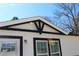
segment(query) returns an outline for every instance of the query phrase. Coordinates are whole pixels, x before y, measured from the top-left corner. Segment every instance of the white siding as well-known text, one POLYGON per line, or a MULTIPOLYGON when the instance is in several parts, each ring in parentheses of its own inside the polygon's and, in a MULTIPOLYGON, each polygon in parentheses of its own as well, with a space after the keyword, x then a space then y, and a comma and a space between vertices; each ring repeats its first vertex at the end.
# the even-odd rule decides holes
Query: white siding
POLYGON ((44 25, 44 27, 43 31, 53 32, 58 33, 60 33, 58 31, 46 25, 44 25))
POLYGON ((27 32, 13 31, 8 30, 10 31, 7 30, 0 30, 0 35, 4 35, 17 36, 23 36, 23 55, 26 56, 33 56, 34 54, 34 49, 33 51, 34 48, 33 43, 33 39, 34 37, 43 38, 56 38, 60 39, 61 43, 62 55, 67 56, 75 55, 79 55, 79 45, 78 47, 79 43, 79 36, 72 36, 60 35, 50 34, 46 34, 42 33, 41 36, 39 33, 27 32), (27 40, 27 43, 24 42, 24 40, 27 40))
POLYGON ((10 27, 12 28, 16 28, 23 29, 27 29, 36 30, 36 28, 34 24, 35 23, 30 22, 30 23, 23 24, 15 26, 10 27))
MULTIPOLYGON (((15 28, 24 29, 37 30, 35 24, 32 22, 28 23, 15 26, 10 27, 12 28, 15 28)), ((44 31, 53 32, 58 33, 60 32, 52 28, 45 24, 43 30, 44 31)))

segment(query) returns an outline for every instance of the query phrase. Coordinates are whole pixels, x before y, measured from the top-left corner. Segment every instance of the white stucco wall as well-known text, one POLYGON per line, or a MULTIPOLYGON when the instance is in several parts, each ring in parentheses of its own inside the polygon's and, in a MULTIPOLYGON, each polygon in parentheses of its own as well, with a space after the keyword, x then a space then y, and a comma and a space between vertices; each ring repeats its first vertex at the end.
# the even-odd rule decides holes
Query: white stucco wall
POLYGON ((46 34, 42 33, 41 36, 39 33, 27 32, 13 31, 8 30, 10 31, 7 30, 0 30, 0 35, 4 35, 17 36, 23 36, 23 55, 26 56, 33 56, 34 54, 34 52, 33 47, 34 49, 33 43, 33 39, 34 37, 41 38, 56 38, 60 39, 61 43, 60 41, 61 44, 62 54, 64 56, 79 55, 79 45, 78 47, 79 43, 79 36, 74 36, 60 35, 50 34, 46 34), (28 40, 27 41, 25 44, 24 40, 28 40))

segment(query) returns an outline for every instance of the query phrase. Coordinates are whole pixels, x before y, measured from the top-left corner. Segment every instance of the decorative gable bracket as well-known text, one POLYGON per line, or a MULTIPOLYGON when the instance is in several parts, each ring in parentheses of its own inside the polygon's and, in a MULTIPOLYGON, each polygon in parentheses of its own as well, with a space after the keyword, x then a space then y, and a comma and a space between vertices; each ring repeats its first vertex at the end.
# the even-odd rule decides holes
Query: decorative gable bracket
POLYGON ((38 21, 33 21, 36 27, 36 28, 41 35, 44 27, 44 22, 40 21, 42 20, 36 20, 38 21))

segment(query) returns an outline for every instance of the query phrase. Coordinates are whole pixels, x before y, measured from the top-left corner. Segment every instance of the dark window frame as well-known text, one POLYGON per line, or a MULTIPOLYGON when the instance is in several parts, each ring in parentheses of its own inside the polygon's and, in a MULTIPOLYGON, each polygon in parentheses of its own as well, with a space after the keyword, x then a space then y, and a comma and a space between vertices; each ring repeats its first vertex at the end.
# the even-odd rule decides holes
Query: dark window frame
POLYGON ((19 39, 20 43, 20 49, 19 47, 20 50, 20 54, 18 55, 23 56, 23 37, 21 36, 14 36, 4 35, 0 35, 0 38, 8 38, 15 39, 19 39))
MULTIPOLYGON (((36 56, 36 42, 34 41, 39 40, 48 40, 46 41, 50 40, 48 39, 55 40, 59 41, 59 45, 60 49, 59 47, 60 51, 60 56, 62 56, 62 51, 61 46, 60 39, 54 38, 33 38, 33 42, 34 52, 34 56, 36 56)), ((48 43, 49 56, 51 56, 50 53, 50 48, 48 43)))

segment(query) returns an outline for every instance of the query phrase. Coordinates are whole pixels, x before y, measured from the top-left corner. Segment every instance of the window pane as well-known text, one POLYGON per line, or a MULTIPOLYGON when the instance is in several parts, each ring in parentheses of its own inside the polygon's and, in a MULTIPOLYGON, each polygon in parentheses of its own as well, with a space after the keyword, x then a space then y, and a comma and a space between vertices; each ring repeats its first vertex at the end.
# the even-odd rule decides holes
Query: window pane
POLYGON ((58 52, 59 51, 58 42, 54 42, 50 45, 51 49, 51 52, 58 52))
POLYGON ((47 53, 47 43, 45 42, 37 42, 37 52, 40 53, 47 53))
POLYGON ((59 41, 55 40, 57 41, 53 40, 50 40, 49 42, 50 48, 50 52, 52 53, 49 53, 53 56, 57 55, 58 56, 59 56, 60 50, 59 45, 59 41))
POLYGON ((61 54, 57 53, 55 54, 51 54, 51 56, 59 56, 61 54))
POLYGON ((15 51, 15 48, 16 44, 14 43, 2 43, 1 50, 2 53, 5 49, 7 52, 14 51, 15 51))

